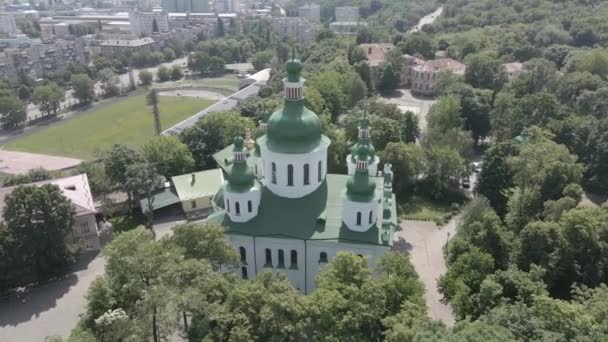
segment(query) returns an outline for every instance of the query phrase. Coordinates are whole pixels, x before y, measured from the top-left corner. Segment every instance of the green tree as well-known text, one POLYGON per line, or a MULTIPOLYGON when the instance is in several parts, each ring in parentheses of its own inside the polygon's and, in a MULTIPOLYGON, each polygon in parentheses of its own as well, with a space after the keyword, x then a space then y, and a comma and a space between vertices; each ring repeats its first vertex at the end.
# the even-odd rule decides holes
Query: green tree
POLYGON ((116 89, 117 91, 118 85, 120 81, 112 69, 108 68, 104 68, 97 73, 97 77, 101 84, 102 90, 104 95, 117 95, 116 89))
POLYGON ((347 81, 348 87, 349 88, 348 92, 348 100, 351 107, 367 97, 368 90, 364 82, 357 73, 353 73, 347 81))
POLYGON ((467 66, 465 73, 465 81, 476 88, 481 88, 493 90, 495 92, 499 91, 506 82, 507 80, 507 76, 503 66, 498 60, 489 55, 480 53, 467 56, 466 62, 467 66))
POLYGON ((168 62, 173 61, 175 58, 176 60, 176 52, 171 47, 167 47, 162 50, 162 51, 164 58, 165 61, 168 62))
POLYGON ((146 70, 143 70, 139 72, 139 76, 138 76, 140 81, 144 86, 148 86, 152 83, 153 79, 153 74, 150 72, 146 70))
POLYGON ((156 89, 152 89, 146 96, 146 103, 152 107, 152 114, 153 114, 155 134, 159 136, 162 132, 162 127, 160 119, 159 102, 159 96, 156 89))
POLYGON ((33 94, 32 98, 32 102, 38 106, 41 112, 47 115, 57 115, 57 112, 61 103, 65 97, 65 91, 55 83, 49 83, 51 84, 36 87, 33 94))
POLYGON ((476 185, 476 192, 488 199, 492 207, 500 217, 504 217, 506 213, 509 190, 514 186, 513 179, 513 173, 508 164, 508 159, 518 154, 519 150, 518 146, 512 142, 506 141, 493 146, 486 152, 482 169, 479 174, 478 181, 476 185))
POLYGON ((423 32, 417 32, 410 35, 403 41, 399 43, 399 47, 402 52, 413 56, 415 55, 419 55, 426 59, 431 59, 435 57, 435 52, 437 48, 431 37, 427 34, 423 32))
POLYGON ((233 111, 229 112, 223 112, 211 113, 205 116, 194 125, 181 133, 180 140, 187 145, 195 161, 195 169, 206 169, 216 166, 212 156, 213 154, 229 145, 236 135, 243 136, 248 132, 255 132, 255 126, 253 122, 250 118, 241 117, 238 112, 233 111))
MULTIPOLYGON (((116 144, 102 156, 104 169, 110 183, 114 189, 126 189, 127 180, 126 173, 129 166, 143 162, 144 158, 139 152, 121 144, 116 144)), ((129 206, 132 202, 132 193, 128 191, 127 193, 129 197, 129 206)))
POLYGON ((70 202, 56 185, 47 184, 40 186, 19 186, 5 198, 5 206, 3 212, 4 228, 11 240, 18 243, 18 248, 14 250, 12 266, 21 271, 16 283, 22 285, 47 279, 60 274, 69 268, 75 261, 75 252, 73 247, 66 244, 72 231, 74 211, 70 202))
POLYGON ((333 123, 341 113, 343 109, 347 107, 347 98, 345 92, 344 94, 342 79, 338 73, 334 71, 328 71, 316 75, 310 82, 309 87, 314 88, 319 92, 324 100, 325 104, 331 115, 332 121, 333 123))
POLYGON ((459 99, 454 96, 442 96, 431 107, 427 116, 427 124, 430 130, 435 128, 441 132, 444 132, 452 128, 460 127, 461 123, 460 116, 461 107, 459 99))
POLYGON ((267 66, 270 62, 273 56, 272 51, 268 50, 264 51, 260 51, 256 53, 253 57, 252 62, 251 62, 254 68, 258 71, 263 69, 267 67, 267 66))
POLYGON ((53 173, 45 169, 41 168, 35 168, 29 170, 25 173, 13 175, 10 175, 5 178, 3 186, 7 187, 21 185, 52 179, 54 175, 53 173))
POLYGON ((391 64, 385 64, 382 69, 382 75, 379 83, 377 87, 379 91, 384 92, 389 92, 396 89, 400 83, 400 79, 397 71, 395 67, 391 64))
POLYGON ((27 115, 25 105, 20 99, 12 95, 6 96, 0 96, 0 122, 3 128, 10 128, 19 127, 23 125, 27 119, 27 115))
POLYGON ((128 192, 137 196, 145 196, 146 202, 146 207, 141 209, 147 215, 147 226, 153 233, 154 209, 154 201, 155 197, 153 195, 154 191, 162 187, 163 185, 164 178, 157 173, 155 167, 146 162, 127 165, 125 176, 126 179, 125 188, 128 192))
POLYGON ((173 65, 173 67, 169 70, 171 71, 170 76, 171 80, 179 80, 183 78, 184 76, 181 67, 178 65, 173 65))
POLYGON ((95 96, 94 89, 94 82, 90 79, 88 75, 84 74, 76 74, 78 75, 73 75, 71 79, 72 85, 74 92, 74 96, 81 102, 79 103, 87 104, 91 102, 95 96))
POLYGON ((109 285, 108 280, 105 276, 98 276, 91 284, 87 290, 86 299, 86 311, 80 322, 88 329, 96 332, 95 320, 116 306, 116 302, 113 296, 112 290, 109 285))
POLYGON ((414 144, 407 144, 403 142, 390 142, 386 147, 382 153, 381 159, 391 164, 394 175, 393 180, 395 193, 404 194, 411 189, 415 179, 424 169, 424 155, 422 149, 418 146, 414 144))
POLYGON ((460 156, 456 149, 448 147, 434 146, 425 151, 427 176, 426 174, 426 180, 431 188, 431 194, 435 199, 443 198, 447 193, 447 191, 457 186, 459 178, 464 174, 465 170, 464 160, 460 156))
POLYGON ((157 68, 157 73, 156 75, 159 81, 160 82, 164 82, 170 80, 171 76, 171 72, 168 68, 163 65, 162 65, 157 68))
POLYGON ((147 142, 142 148, 142 153, 144 157, 157 171, 161 175, 168 179, 174 176, 184 174, 192 171, 194 164, 194 160, 186 145, 181 142, 176 136, 159 136, 147 142))
POLYGON ((224 236, 224 231, 222 227, 214 224, 182 224, 173 228, 173 234, 169 240, 173 244, 179 247, 183 250, 185 258, 189 259, 206 260, 214 270, 219 270, 223 266, 237 266, 239 262, 239 257, 235 250, 226 240, 224 236))
POLYGON ((406 111, 404 120, 403 124, 402 137, 403 142, 408 143, 415 143, 420 136, 420 130, 418 116, 410 111, 406 111))

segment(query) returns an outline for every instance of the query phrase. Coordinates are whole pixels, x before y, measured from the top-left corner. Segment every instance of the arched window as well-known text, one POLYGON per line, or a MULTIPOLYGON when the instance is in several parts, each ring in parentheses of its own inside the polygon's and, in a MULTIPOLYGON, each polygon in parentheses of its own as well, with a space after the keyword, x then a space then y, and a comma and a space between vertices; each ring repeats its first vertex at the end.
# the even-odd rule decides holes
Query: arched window
POLYGON ((304 176, 304 185, 309 185, 310 183, 310 179, 309 181, 310 175, 310 170, 309 164, 304 164, 303 170, 304 176))
POLYGON ((357 225, 361 225, 362 217, 362 216, 361 212, 357 212, 356 223, 357 225))
POLYGON ((276 163, 274 162, 272 162, 271 167, 271 181, 274 185, 275 184, 277 183, 276 174, 276 163))
POLYGON ((297 251, 295 250, 291 250, 290 255, 290 267, 293 268, 297 268, 298 261, 297 260, 297 251))
POLYGON ((321 252, 319 258, 319 263, 327 263, 328 261, 327 253, 325 252, 321 252))
POLYGON ((265 251, 265 262, 264 267, 272 267, 272 259, 271 250, 268 248, 266 248, 265 251))
POLYGON ((241 263, 246 264, 247 264, 246 259, 246 250, 243 246, 239 247, 239 250, 241 263))
POLYGON ((319 161, 318 164, 318 182, 321 182, 322 180, 322 161, 319 161))
MULTIPOLYGON (((248 202, 248 212, 251 213, 252 211, 252 202, 250 199, 248 202)), ((371 211, 370 214, 371 215, 371 211)), ((369 217, 371 218, 371 216, 369 217)))
POLYGON ((373 213, 371 210, 369 213, 369 224, 373 223, 372 222, 373 213))
POLYGON ((258 175, 258 167, 256 163, 255 168, 255 174, 258 175))
POLYGON ((242 268, 241 266, 242 278, 243 279, 248 279, 248 276, 247 267, 243 266, 242 268))
POLYGON ((229 214, 230 212, 230 203, 228 199, 226 201, 226 207, 227 207, 226 209, 229 214))
POLYGON ((276 267, 283 268, 285 267, 284 260, 284 251, 281 249, 279 249, 278 252, 278 266, 276 267))
POLYGON ((240 204, 237 200, 237 202, 235 202, 235 213, 238 217, 240 214, 240 204))
POLYGON ((293 178, 294 169, 292 164, 289 164, 287 168, 287 184, 288 186, 292 186, 294 185, 293 178))

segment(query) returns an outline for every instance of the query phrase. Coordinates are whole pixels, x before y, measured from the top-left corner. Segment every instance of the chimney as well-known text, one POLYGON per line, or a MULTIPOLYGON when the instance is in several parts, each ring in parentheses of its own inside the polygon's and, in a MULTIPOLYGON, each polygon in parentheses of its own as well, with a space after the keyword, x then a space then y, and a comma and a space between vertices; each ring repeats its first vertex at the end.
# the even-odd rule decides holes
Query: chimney
POLYGON ((191 176, 191 184, 194 184, 196 180, 196 177, 194 173, 192 173, 191 176))

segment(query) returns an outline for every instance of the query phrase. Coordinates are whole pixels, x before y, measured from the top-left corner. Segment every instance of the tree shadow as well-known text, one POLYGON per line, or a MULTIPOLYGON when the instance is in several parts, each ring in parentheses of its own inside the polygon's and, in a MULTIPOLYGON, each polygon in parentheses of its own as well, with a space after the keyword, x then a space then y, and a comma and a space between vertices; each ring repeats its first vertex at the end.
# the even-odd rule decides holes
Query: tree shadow
POLYGON ((404 90, 400 89, 396 89, 396 90, 385 91, 381 93, 382 97, 387 98, 401 98, 404 94, 404 90))
POLYGON ((394 242, 392 250, 394 251, 401 252, 409 253, 413 248, 413 245, 401 237, 399 237, 398 241, 394 242))
POLYGON ((74 272, 70 274, 37 287, 30 287, 22 288, 15 292, 8 298, 0 300, 0 327, 13 326, 30 320, 55 307, 58 300, 66 294, 77 283, 78 279, 74 272))

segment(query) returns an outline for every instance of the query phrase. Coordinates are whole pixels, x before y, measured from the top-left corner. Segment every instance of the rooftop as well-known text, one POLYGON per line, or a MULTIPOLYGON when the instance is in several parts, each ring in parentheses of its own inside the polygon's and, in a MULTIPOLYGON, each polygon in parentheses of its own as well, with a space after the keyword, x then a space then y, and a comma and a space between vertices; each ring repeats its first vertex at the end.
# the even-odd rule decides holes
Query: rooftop
POLYGON ((386 53, 393 49, 395 46, 390 43, 376 43, 372 44, 360 44, 359 46, 363 51, 371 67, 372 66, 378 66, 383 63, 386 53))
POLYGON ((218 169, 207 170, 193 173, 176 176, 172 177, 171 179, 178 197, 182 201, 213 195, 216 193, 224 181, 222 170, 218 168, 218 169))
MULTIPOLYGON (((281 237, 308 240, 336 240, 342 242, 360 243, 391 246, 392 242, 392 235, 397 224, 395 198, 392 194, 385 212, 383 193, 383 177, 374 177, 377 189, 378 216, 380 224, 383 217, 387 218, 383 227, 376 224, 365 232, 353 232, 343 224, 341 215, 343 196, 349 176, 345 175, 328 174, 324 183, 315 191, 309 195, 302 198, 288 199, 276 195, 264 187, 262 191, 261 202, 257 216, 246 223, 236 223, 231 221, 229 217, 222 208, 207 219, 208 222, 220 224, 227 227, 227 233, 237 234, 260 237, 281 237)), ((213 200, 218 205, 224 205, 219 201, 213 200)), ((221 191, 215 196, 222 196, 221 191)))
POLYGON ((155 43, 153 39, 149 37, 137 39, 129 40, 107 40, 101 43, 100 42, 100 46, 127 47, 128 46, 133 47, 142 46, 155 43))
POLYGON ((429 60, 422 64, 415 67, 415 70, 420 71, 450 71, 456 74, 464 74, 466 69, 466 65, 460 62, 450 58, 441 58, 439 59, 429 60))
MULTIPOLYGON (((27 184, 25 185, 30 185, 41 186, 47 184, 53 184, 58 186, 62 192, 64 196, 70 200, 76 212, 76 216, 91 214, 96 212, 95 206, 89 185, 87 174, 78 174, 80 175, 56 179, 27 184)), ((10 187, 0 188, 0 213, 3 212, 6 197, 15 190, 18 186, 10 187)), ((2 217, 0 214, 0 222, 2 221, 2 217)))

